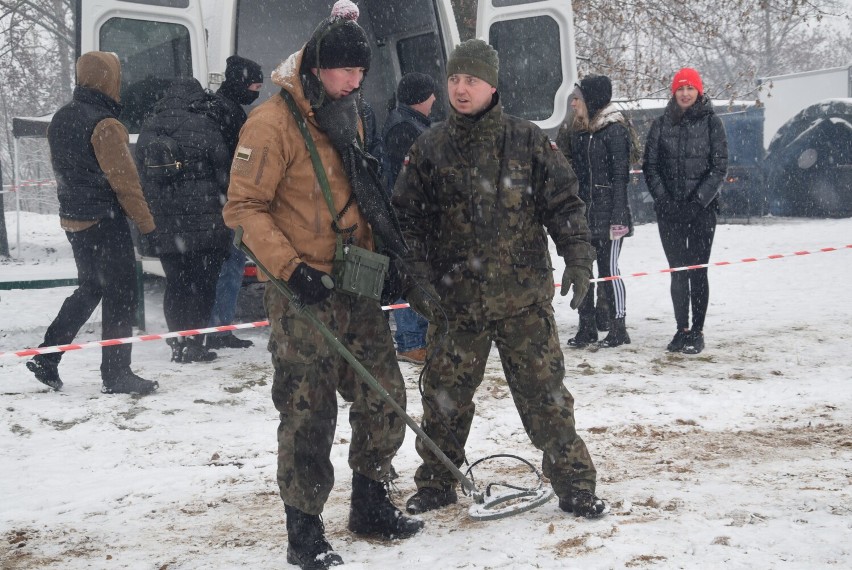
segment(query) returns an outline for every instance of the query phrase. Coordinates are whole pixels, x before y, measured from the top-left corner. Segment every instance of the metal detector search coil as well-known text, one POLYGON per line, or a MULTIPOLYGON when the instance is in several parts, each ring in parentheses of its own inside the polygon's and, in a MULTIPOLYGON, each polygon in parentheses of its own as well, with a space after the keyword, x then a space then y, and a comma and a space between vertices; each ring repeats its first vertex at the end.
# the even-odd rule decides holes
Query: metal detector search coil
POLYGON ((472 483, 474 479, 472 473, 474 467, 483 462, 495 459, 509 459, 518 461, 526 465, 538 481, 536 487, 525 487, 505 482, 487 484, 484 493, 478 490, 471 493, 474 503, 469 509, 468 513, 474 520, 495 520, 521 513, 537 508, 553 498, 554 492, 550 486, 546 486, 542 475, 532 463, 514 454, 496 454, 479 459, 469 466, 464 478, 472 483), (502 487, 509 490, 492 495, 492 489, 496 487, 502 487))

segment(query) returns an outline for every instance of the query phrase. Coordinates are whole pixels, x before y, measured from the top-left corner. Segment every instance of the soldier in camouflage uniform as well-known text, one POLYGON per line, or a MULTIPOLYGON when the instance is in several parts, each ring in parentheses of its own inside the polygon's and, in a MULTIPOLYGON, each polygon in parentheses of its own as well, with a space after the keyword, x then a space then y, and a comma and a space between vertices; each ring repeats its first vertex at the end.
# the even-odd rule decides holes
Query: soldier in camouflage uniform
MULTIPOLYGON (((424 380, 423 429, 458 466, 464 461, 464 447, 475 411, 473 396, 481 382, 492 342, 497 344, 507 382, 532 444, 543 451, 543 472, 550 478, 563 510, 590 518, 605 513, 605 503, 595 496, 596 472, 588 450, 574 428, 573 397, 563 385, 564 365, 552 305, 554 289, 545 227, 567 265, 561 287, 564 296, 573 285, 572 309, 577 307, 588 289, 594 255, 576 177, 554 143, 534 124, 503 113, 496 90, 498 67, 497 51, 481 40, 469 40, 456 47, 447 64, 449 99, 453 108, 448 120, 422 135, 412 148, 394 189, 394 201, 410 250, 407 261, 415 278, 406 285, 406 300, 431 322, 430 353, 424 380)), ((418 437, 416 448, 423 461, 414 478, 419 491, 406 502, 409 513, 420 513, 456 502, 455 480, 418 437)))
MULTIPOLYGON (((361 172, 376 161, 357 146, 365 131, 356 109, 361 82, 370 64, 370 47, 364 30, 352 19, 334 14, 319 24, 308 43, 273 71, 272 80, 283 90, 253 110, 241 132, 231 171, 228 202, 222 214, 230 228, 244 227, 244 242, 276 278, 286 281, 298 300, 316 315, 370 372, 398 404, 405 407, 406 394, 389 327, 378 301, 324 287, 331 271, 340 227, 347 229, 347 239, 355 246, 374 251, 377 228, 360 198, 368 192, 388 198, 380 184, 370 188, 361 172), (333 218, 298 123, 304 122, 326 175, 328 194, 336 212, 333 218)), ((266 286, 265 304, 271 325, 269 346, 275 371, 271 397, 281 417, 278 432, 278 487, 285 505, 288 541, 288 562, 312 569, 342 564, 342 559, 327 542, 320 516, 335 480, 331 454, 338 414, 337 392, 352 402, 349 417, 352 433, 348 460, 353 472, 349 529, 353 532, 391 538, 409 538, 421 528, 424 522, 404 515, 389 501, 386 485, 393 457, 403 442, 405 423, 381 397, 364 382, 305 317, 301 307, 284 296, 276 287, 266 286)), ((387 213, 394 214, 388 201, 387 213)))

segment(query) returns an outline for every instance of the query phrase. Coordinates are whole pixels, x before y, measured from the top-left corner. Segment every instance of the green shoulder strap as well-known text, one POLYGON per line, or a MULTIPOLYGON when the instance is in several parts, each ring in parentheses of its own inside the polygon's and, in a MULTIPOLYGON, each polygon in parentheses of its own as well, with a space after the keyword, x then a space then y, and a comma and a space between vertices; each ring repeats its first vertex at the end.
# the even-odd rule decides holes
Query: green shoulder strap
POLYGON ((318 154, 314 141, 296 104, 290 93, 282 88, 280 92, 281 96, 287 104, 303 136, 310 154, 313 167, 319 183, 333 219, 338 215, 335 211, 329 183, 325 171, 324 167, 318 154))
MULTIPOLYGON (((338 219, 338 214, 335 210, 329 183, 315 144, 302 115, 298 109, 294 100, 289 92, 282 88, 280 92, 281 96, 287 104, 302 134, 310 154, 313 167, 333 220, 338 219)), ((335 255, 336 259, 343 259, 343 241, 340 233, 338 231, 337 236, 337 245, 335 255)))

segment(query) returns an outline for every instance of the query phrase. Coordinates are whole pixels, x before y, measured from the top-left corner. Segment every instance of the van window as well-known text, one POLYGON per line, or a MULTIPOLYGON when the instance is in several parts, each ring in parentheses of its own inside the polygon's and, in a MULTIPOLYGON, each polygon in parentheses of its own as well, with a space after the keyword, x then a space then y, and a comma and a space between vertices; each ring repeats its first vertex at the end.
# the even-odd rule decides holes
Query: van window
POLYGON ((99 45, 101 50, 118 53, 122 68, 121 101, 123 108, 120 119, 131 133, 138 133, 142 122, 151 112, 155 103, 170 85, 172 79, 180 77, 192 77, 192 59, 190 35, 186 27, 180 24, 121 18, 111 18, 99 30, 99 45))
POLYGON ((502 104, 507 113, 532 121, 545 120, 553 115, 555 95, 562 83, 562 54, 552 46, 560 45, 559 38, 560 30, 557 22, 549 16, 537 16, 529 18, 496 22, 491 25, 489 32, 489 43, 500 53, 499 91, 502 104))
POLYGON ((158 6, 180 8, 187 8, 189 5, 189 0, 122 0, 122 1, 131 3, 158 6))
POLYGON ((508 7, 517 5, 521 5, 534 3, 544 0, 493 0, 493 5, 496 7, 508 7))

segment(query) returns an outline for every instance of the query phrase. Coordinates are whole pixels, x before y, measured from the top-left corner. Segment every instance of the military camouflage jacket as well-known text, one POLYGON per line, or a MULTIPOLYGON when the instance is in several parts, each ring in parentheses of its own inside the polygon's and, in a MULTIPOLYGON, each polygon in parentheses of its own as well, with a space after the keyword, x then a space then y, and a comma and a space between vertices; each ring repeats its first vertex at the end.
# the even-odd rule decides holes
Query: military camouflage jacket
POLYGON ((545 228, 555 242, 558 254, 570 265, 591 266, 593 256, 583 203, 578 197, 578 181, 563 155, 533 123, 504 114, 499 102, 477 120, 452 112, 449 119, 423 134, 412 147, 394 188, 394 201, 410 252, 407 261, 418 276, 428 278, 441 296, 441 303, 451 316, 491 319, 505 318, 530 305, 551 301, 554 292, 552 268, 545 228))

